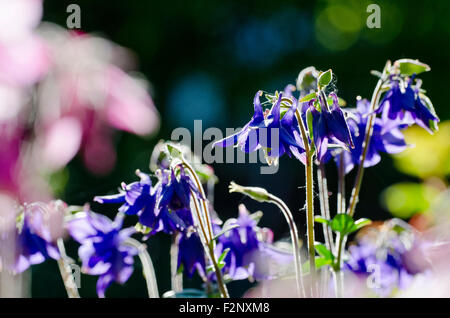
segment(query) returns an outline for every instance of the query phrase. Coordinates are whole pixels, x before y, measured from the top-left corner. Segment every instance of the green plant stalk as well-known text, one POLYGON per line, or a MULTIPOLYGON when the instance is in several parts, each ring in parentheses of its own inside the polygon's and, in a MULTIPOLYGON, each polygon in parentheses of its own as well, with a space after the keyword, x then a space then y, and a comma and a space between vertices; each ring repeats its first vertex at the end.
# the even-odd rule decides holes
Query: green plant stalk
POLYGON ((170 255, 171 277, 171 284, 172 290, 176 293, 181 292, 183 289, 183 277, 182 273, 178 273, 177 270, 177 258, 179 250, 178 247, 178 243, 180 236, 179 232, 178 234, 174 235, 170 250, 170 255))
POLYGON ((363 151, 361 155, 354 186, 352 190, 351 198, 347 212, 350 216, 354 216, 356 205, 357 204, 361 186, 364 172, 364 163, 367 156, 369 146, 375 120, 376 116, 375 110, 377 105, 378 105, 382 90, 382 88, 388 67, 391 63, 388 61, 384 69, 383 73, 381 77, 378 81, 372 96, 370 108, 369 113, 370 114, 366 125, 365 133, 365 137, 363 145, 363 151))
MULTIPOLYGON (((306 199, 307 221, 307 228, 308 250, 309 256, 310 274, 314 278, 316 269, 315 266, 315 259, 314 236, 314 218, 313 195, 313 163, 312 161, 313 153, 310 146, 305 126, 301 117, 298 107, 296 110, 296 117, 298 122, 303 142, 305 149, 306 160, 305 164, 306 188, 306 199)), ((313 295, 316 288, 313 287, 313 295)), ((312 286, 316 285, 313 282, 312 286)))
POLYGON ((337 206, 337 213, 345 213, 346 198, 345 191, 345 171, 344 158, 342 154, 341 154, 339 158, 338 177, 338 185, 337 206))
POLYGON ((222 298, 230 298, 225 284, 223 280, 222 273, 219 267, 214 253, 214 249, 213 240, 208 239, 199 209, 195 195, 191 189, 191 196, 194 203, 195 209, 202 234, 204 238, 205 250, 209 257, 213 265, 217 280, 217 282, 222 298))
POLYGON ((156 276, 153 265, 152 261, 148 253, 145 245, 130 237, 126 239, 125 244, 126 244, 135 248, 138 250, 138 256, 141 262, 143 269, 143 274, 145 279, 149 298, 159 298, 159 294, 157 285, 156 276))
POLYGON ((299 244, 298 235, 298 231, 291 212, 284 202, 276 196, 269 194, 270 202, 278 206, 278 207, 282 212, 289 226, 292 244, 293 244, 293 248, 295 268, 296 278, 296 285, 298 294, 304 297, 306 296, 302 276, 300 249, 299 244))
POLYGON ((183 160, 182 162, 183 166, 187 168, 191 176, 194 180, 203 198, 205 198, 202 202, 203 210, 207 224, 206 228, 203 223, 204 219, 203 219, 197 204, 197 199, 192 190, 191 191, 191 196, 194 203, 198 221, 205 241, 207 246, 206 251, 209 254, 211 262, 212 262, 216 276, 219 289, 223 298, 229 298, 229 294, 223 279, 221 270, 218 265, 214 252, 214 248, 215 244, 213 239, 212 226, 210 219, 208 206, 205 201, 206 197, 205 192, 199 178, 190 164, 183 160))
POLYGON ((316 272, 315 260, 314 233, 314 221, 313 198, 313 170, 312 155, 308 153, 305 166, 306 178, 306 183, 307 217, 307 231, 308 247, 310 267, 310 272, 311 276, 314 276, 316 272))
MULTIPOLYGON (((317 175, 319 190, 319 196, 321 212, 321 216, 325 219, 330 220, 329 200, 328 193, 327 180, 325 171, 325 167, 323 164, 319 164, 319 169, 317 169, 317 175)), ((325 224, 322 225, 326 247, 333 253, 334 247, 333 237, 331 230, 329 226, 325 224)))
POLYGON ((60 237, 57 241, 57 246, 60 253, 60 257, 57 261, 58 265, 68 297, 71 298, 80 298, 76 284, 74 278, 72 274, 72 270, 70 266, 71 261, 67 255, 65 249, 63 239, 60 237))
MULTIPOLYGON (((388 61, 384 69, 381 77, 378 81, 373 93, 369 113, 369 118, 366 125, 365 136, 363 147, 363 151, 361 155, 360 162, 357 173, 354 187, 353 187, 350 201, 348 209, 346 213, 353 217, 358 199, 363 177, 364 171, 364 163, 366 158, 376 116, 376 112, 375 114, 374 111, 379 102, 380 96, 382 91, 382 87, 385 79, 390 61, 388 61)), ((346 241, 346 236, 341 236, 339 234, 337 238, 338 242, 337 260, 334 267, 335 271, 340 271, 342 264, 342 257, 343 247, 346 241)))

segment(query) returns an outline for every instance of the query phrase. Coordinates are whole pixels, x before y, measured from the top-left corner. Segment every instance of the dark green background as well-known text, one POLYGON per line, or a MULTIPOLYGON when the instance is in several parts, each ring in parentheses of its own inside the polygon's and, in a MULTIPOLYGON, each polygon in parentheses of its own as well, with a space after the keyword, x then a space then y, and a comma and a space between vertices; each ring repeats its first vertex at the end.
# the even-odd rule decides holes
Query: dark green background
MULTIPOLYGON (((78 3, 81 7, 82 30, 99 34, 135 52, 139 62, 139 69, 151 82, 154 101, 161 115, 161 128, 157 135, 146 139, 123 133, 116 134, 118 161, 113 173, 100 178, 87 172, 78 157, 69 164, 69 181, 62 198, 70 204, 81 204, 92 201, 94 195, 111 192, 123 181, 128 183, 135 180, 134 169, 148 170, 148 159, 154 145, 160 139, 170 139, 171 130, 179 126, 193 128, 193 119, 204 119, 203 127, 242 127, 251 116, 253 96, 258 89, 273 91, 293 82, 301 68, 313 65, 322 70, 332 68, 337 77, 338 94, 351 105, 357 96, 370 97, 377 80, 368 73, 373 69, 381 70, 387 59, 416 58, 431 65, 432 71, 422 76, 425 88, 442 120, 450 118, 447 93, 448 89, 450 17, 450 2, 445 0, 428 2, 420 1, 259 1, 192 0, 188 1, 104 1, 94 0, 76 1, 46 0, 43 19, 64 26, 67 17, 66 8, 69 3, 78 3), (371 3, 378 3, 381 9, 381 29, 368 29, 365 24, 367 16, 366 7, 371 3)), ((304 174, 302 165, 298 161, 282 158, 278 174, 272 175, 259 175, 259 165, 234 165, 216 164, 214 168, 220 180, 215 193, 215 208, 222 219, 237 216, 237 205, 243 201, 252 212, 262 208, 265 213, 260 225, 273 228, 276 239, 287 237, 288 229, 281 214, 272 206, 258 204, 237 194, 228 194, 227 187, 231 179, 243 185, 262 186, 284 199, 296 215, 300 231, 305 232, 305 216, 299 210, 304 204, 304 174)), ((385 219, 390 215, 379 206, 379 193, 388 186, 398 181, 412 179, 395 171, 389 156, 383 156, 382 162, 375 168, 367 169, 357 214, 374 219, 385 219)), ((32 295, 36 297, 65 297, 55 261, 33 267, 32 295)), ((164 235, 158 235, 147 242, 155 265, 161 294, 170 289, 169 249, 170 238, 164 235)), ((113 285, 107 292, 108 297, 146 297, 146 292, 138 260, 136 269, 126 286, 113 285)), ((95 297, 95 278, 83 275, 81 293, 85 297, 95 297)), ((335 167, 331 164, 328 170, 332 207, 336 198, 335 167)), ((240 296, 250 285, 244 281, 230 284, 231 295, 240 296)), ((93 209, 114 216, 114 211, 93 203, 93 209)), ((76 256, 76 244, 68 243, 69 254, 76 256)), ((350 188, 354 176, 353 172, 346 183, 350 188)), ((198 286, 198 281, 186 282, 187 286, 198 286)), ((318 240, 322 231, 316 231, 318 240)))

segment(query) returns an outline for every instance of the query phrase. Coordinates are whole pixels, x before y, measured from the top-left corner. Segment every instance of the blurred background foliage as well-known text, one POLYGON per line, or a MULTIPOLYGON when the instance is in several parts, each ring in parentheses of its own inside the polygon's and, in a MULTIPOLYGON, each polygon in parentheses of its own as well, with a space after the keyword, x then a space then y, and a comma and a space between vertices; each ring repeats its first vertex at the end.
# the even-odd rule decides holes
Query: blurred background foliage
MULTIPOLYGON (((118 155, 115 170, 106 176, 95 176, 86 171, 80 159, 74 159, 66 169, 52 176, 52 183, 60 197, 70 204, 91 203, 94 210, 113 216, 113 209, 92 203, 92 196, 114 192, 123 180, 128 183, 135 180, 134 169, 147 170, 152 149, 159 139, 170 139, 173 128, 186 127, 193 130, 193 120, 201 118, 203 127, 241 127, 252 114, 252 100, 256 90, 274 91, 294 82, 299 70, 311 65, 323 70, 332 68, 337 77, 338 94, 352 107, 357 95, 370 98, 377 79, 369 74, 371 69, 381 70, 387 59, 416 58, 430 65, 432 71, 422 75, 425 89, 442 121, 450 119, 447 94, 450 63, 450 2, 446 0, 429 2, 400 0, 396 1, 333 0, 311 1, 221 1, 217 0, 167 1, 98 1, 86 0, 48 1, 44 2, 44 20, 65 26, 67 15, 66 8, 69 3, 80 4, 82 31, 101 35, 133 51, 141 71, 152 82, 151 94, 162 119, 161 128, 157 135, 144 138, 122 133, 115 139, 118 155), (377 3, 381 9, 381 29, 369 29, 366 25, 367 5, 377 3)), ((367 169, 357 214, 376 220, 388 219, 392 214, 405 218, 413 217, 416 213, 428 211, 437 197, 447 188, 449 170, 450 122, 440 124, 441 131, 432 137, 419 127, 407 130, 407 141, 416 146, 393 158, 386 155, 376 167, 367 169)), ((257 164, 214 164, 219 180, 215 193, 215 208, 222 219, 237 216, 237 205, 243 201, 252 212, 261 209, 265 213, 259 225, 273 228, 276 240, 287 237, 288 229, 281 214, 273 207, 256 203, 235 194, 229 194, 227 188, 231 179, 242 185, 262 186, 283 199, 295 211, 300 231, 304 233, 305 217, 300 210, 304 204, 304 172, 300 162, 283 157, 276 175, 261 175, 257 164)), ((64 297, 65 292, 57 274, 56 263, 48 262, 33 267, 33 296, 64 297)), ((170 289, 169 245, 170 237, 158 234, 147 243, 155 265, 161 294, 170 289)), ((145 287, 137 260, 135 272, 126 286, 113 285, 107 292, 108 297, 146 297, 145 287)), ((95 297, 95 277, 82 275, 81 296, 95 297)), ((332 203, 336 200, 336 168, 331 164, 327 170, 332 203)), ((229 285, 232 296, 240 296, 251 285, 246 282, 236 282, 229 285)), ((347 180, 349 194, 354 178, 354 171, 347 180)), ((69 252, 75 256, 77 246, 69 243, 69 252)), ((199 286, 199 280, 186 281, 187 286, 199 286)), ((319 229, 316 238, 321 240, 319 229)))

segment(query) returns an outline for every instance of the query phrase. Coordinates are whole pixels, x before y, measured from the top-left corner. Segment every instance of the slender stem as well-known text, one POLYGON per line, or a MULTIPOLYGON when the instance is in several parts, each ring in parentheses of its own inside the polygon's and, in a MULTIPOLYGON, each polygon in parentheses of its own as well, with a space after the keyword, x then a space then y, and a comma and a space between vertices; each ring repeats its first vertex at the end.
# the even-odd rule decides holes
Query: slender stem
POLYGON ((223 298, 229 298, 229 296, 227 288, 223 280, 222 272, 221 271, 215 258, 214 249, 212 245, 208 243, 209 252, 211 256, 211 260, 216 274, 217 283, 223 298))
POLYGON ((297 227, 294 221, 293 215, 285 203, 281 199, 271 194, 269 196, 271 202, 278 206, 278 207, 282 212, 289 226, 290 231, 291 239, 293 246, 294 261, 295 265, 296 281, 297 290, 298 294, 305 298, 306 295, 302 277, 301 262, 301 258, 299 244, 297 227))
POLYGON ((203 207, 206 220, 209 237, 210 242, 213 238, 212 226, 211 221, 209 215, 209 210, 207 206, 206 199, 206 195, 200 180, 195 172, 195 171, 190 164, 183 160, 183 164, 189 171, 191 175, 196 183, 198 189, 199 189, 200 193, 204 199, 205 200, 201 200, 202 202, 203 207))
POLYGON ((347 209, 347 213, 351 216, 355 215, 354 214, 360 190, 364 172, 364 163, 367 156, 369 146, 375 120, 376 116, 375 110, 377 105, 378 105, 384 81, 388 67, 391 63, 388 61, 384 69, 382 77, 378 81, 372 96, 368 120, 366 124, 365 135, 363 146, 363 150, 361 155, 354 186, 352 192, 348 210, 347 209))
MULTIPOLYGON (((390 63, 390 61, 388 61, 385 66, 382 75, 378 81, 372 96, 369 112, 369 117, 366 125, 365 136, 363 144, 363 150, 361 155, 354 186, 352 190, 349 206, 346 213, 353 217, 358 199, 364 171, 364 164, 367 154, 376 116, 375 110, 379 102, 383 86, 390 63)), ((336 257, 336 262, 334 265, 334 271, 339 272, 342 267, 342 253, 346 242, 347 236, 342 236, 338 234, 337 240, 338 242, 338 249, 336 257)))
POLYGON ((187 162, 183 160, 183 166, 187 168, 191 176, 194 180, 203 198, 202 202, 204 215, 207 223, 208 231, 207 232, 203 223, 204 220, 200 211, 199 207, 197 203, 197 198, 191 189, 191 196, 194 203, 195 208, 197 217, 204 240, 206 247, 206 251, 209 255, 214 268, 219 289, 223 298, 229 298, 229 294, 223 279, 221 270, 218 265, 214 252, 214 243, 212 230, 212 226, 209 215, 209 209, 206 203, 206 199, 205 192, 201 183, 194 169, 187 162))
POLYGON ((182 274, 177 272, 178 254, 178 243, 180 236, 180 234, 175 234, 173 237, 173 241, 171 245, 170 252, 171 274, 171 283, 172 289, 175 293, 180 292, 183 290, 183 278, 182 274))
POLYGON ((340 154, 339 158, 338 177, 338 185, 337 206, 337 213, 345 213, 345 207, 346 203, 345 196, 346 198, 345 191, 345 174, 344 155, 340 154))
POLYGON ((337 299, 338 298, 342 298, 343 296, 343 289, 344 291, 343 284, 343 272, 341 271, 333 271, 334 287, 337 299))
POLYGON ((156 277, 152 261, 148 253, 145 245, 132 238, 127 238, 124 243, 135 248, 138 250, 138 256, 142 264, 144 277, 146 281, 147 289, 149 298, 159 298, 159 296, 157 284, 156 277))
POLYGON ((60 257, 57 262, 66 291, 69 298, 80 298, 75 280, 72 274, 72 269, 70 265, 73 261, 67 256, 64 245, 63 239, 59 238, 57 241, 57 245, 60 255, 60 257))
MULTIPOLYGON (((306 197, 307 219, 307 231, 308 247, 309 257, 310 271, 310 275, 314 280, 315 272, 315 260, 314 237, 314 218, 313 195, 313 164, 312 160, 313 154, 310 147, 309 140, 307 135, 305 126, 298 108, 296 110, 296 117, 298 122, 303 142, 305 149, 306 158, 305 162, 306 188, 306 197)), ((316 287, 313 287, 313 295, 315 292, 316 287)), ((313 282, 312 286, 316 285, 313 282)))
POLYGON ((310 147, 308 137, 305 126, 302 119, 302 118, 297 106, 297 108, 295 113, 296 115, 297 121, 298 121, 301 134, 303 143, 304 143, 305 150, 306 156, 307 154, 307 157, 310 152, 310 147))
POLYGON ((313 169, 312 156, 308 153, 306 160, 305 170, 306 174, 306 193, 307 199, 306 197, 307 207, 307 235, 309 256, 310 268, 310 273, 313 278, 316 270, 315 265, 314 230, 314 221, 313 198, 313 169))
MULTIPOLYGON (((317 175, 319 188, 319 193, 321 212, 322 217, 328 220, 330 219, 329 200, 328 193, 327 180, 325 170, 325 166, 321 163, 317 171, 317 175)), ((332 253, 334 249, 334 245, 332 233, 328 225, 323 224, 322 229, 323 227, 323 232, 327 248, 328 248, 332 253)))

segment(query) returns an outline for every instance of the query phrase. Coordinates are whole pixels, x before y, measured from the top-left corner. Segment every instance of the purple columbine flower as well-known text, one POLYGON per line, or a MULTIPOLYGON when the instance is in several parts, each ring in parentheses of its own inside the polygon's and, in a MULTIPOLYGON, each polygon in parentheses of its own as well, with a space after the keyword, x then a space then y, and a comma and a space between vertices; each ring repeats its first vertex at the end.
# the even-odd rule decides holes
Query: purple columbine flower
MULTIPOLYGON (((293 262, 293 258, 292 254, 276 248, 271 245, 273 236, 272 232, 268 229, 263 229, 258 227, 254 215, 250 215, 244 206, 241 205, 238 219, 230 219, 225 223, 224 228, 232 226, 237 226, 221 235, 217 240, 217 244, 214 252, 217 260, 226 249, 229 249, 223 261, 225 264, 222 268, 222 272, 228 279, 233 280, 254 279, 259 280, 270 279, 276 276, 279 272, 280 266, 293 262)), ((192 232, 188 231, 183 233, 179 241, 178 262, 178 268, 182 264, 185 271, 190 278, 196 270, 203 279, 208 279, 214 281, 216 278, 214 271, 207 273, 206 268, 204 249, 197 232, 192 232)), ((213 223, 213 232, 216 234, 222 232, 222 227, 215 223, 213 223)))
POLYGON ((128 280, 133 271, 134 257, 138 252, 135 248, 125 244, 125 241, 135 232, 134 228, 121 229, 122 225, 123 217, 118 215, 114 222, 105 216, 88 211, 89 212, 82 212, 67 224, 69 233, 81 245, 77 253, 82 261, 82 268, 84 272, 90 275, 100 275, 97 284, 97 293, 99 297, 104 298, 106 290, 113 281, 122 284, 128 280))
MULTIPOLYGON (((379 118, 375 118, 372 135, 370 139, 369 146, 364 164, 364 167, 370 167, 378 164, 381 159, 380 152, 392 154, 401 152, 406 149, 407 145, 401 132, 398 125, 394 122, 379 118)), ((341 151, 334 158, 339 165, 340 156, 344 156, 345 173, 350 172, 355 165, 359 165, 361 156, 363 149, 363 144, 365 137, 365 131, 369 113, 370 103, 367 99, 359 99, 357 102, 357 107, 352 116, 348 118, 348 122, 354 144, 354 148, 347 151, 341 151)))
POLYGON ((281 105, 283 93, 280 93, 276 102, 270 111, 265 116, 259 99, 262 92, 258 91, 255 97, 254 102, 255 112, 250 122, 239 132, 215 143, 215 145, 223 147, 231 146, 237 144, 245 152, 252 152, 262 147, 266 150, 270 161, 279 158, 285 153, 290 157, 293 155, 302 162, 305 160, 304 153, 305 152, 298 128, 298 123, 295 114, 297 103, 296 99, 291 96, 288 97, 293 101, 293 105, 281 117, 281 105))
POLYGON ((237 144, 241 149, 243 151, 247 153, 252 152, 260 148, 259 141, 259 128, 264 127, 264 118, 263 109, 260 100, 260 96, 262 95, 262 91, 258 91, 254 98, 254 113, 251 120, 244 126, 242 130, 215 143, 214 146, 219 146, 224 147, 233 146, 237 144))
POLYGON ((164 170, 161 185, 161 190, 158 208, 160 211, 157 217, 154 229, 151 234, 161 231, 170 234, 179 231, 184 231, 194 224, 190 206, 191 195, 195 195, 198 199, 202 200, 204 199, 200 193, 198 188, 192 181, 190 177, 185 173, 184 168, 180 167, 178 177, 172 169, 170 173, 170 179, 168 176, 169 172, 165 171, 164 170))
POLYGON ((425 97, 420 94, 418 87, 413 87, 412 82, 414 78, 412 76, 406 83, 406 87, 401 87, 402 82, 398 80, 391 80, 391 87, 387 93, 384 96, 376 112, 378 113, 382 112, 384 118, 406 124, 410 125, 415 123, 422 127, 431 133, 433 133, 433 128, 439 120, 437 116, 426 106, 425 97))
POLYGON ((196 269, 200 276, 205 277, 206 275, 206 265, 204 249, 203 245, 199 236, 197 232, 193 231, 187 231, 182 233, 178 242, 178 255, 177 268, 183 267, 184 272, 186 273, 189 278, 192 278, 196 269))
MULTIPOLYGON (((400 235, 391 230, 381 242, 377 242, 369 238, 362 239, 355 245, 349 247, 349 258, 344 265, 344 269, 353 273, 365 279, 373 273, 375 278, 374 292, 381 296, 389 296, 396 288, 401 289, 407 288, 416 274, 423 272, 428 268, 423 266, 414 268, 408 265, 409 251, 415 246, 419 244, 418 239, 414 237, 413 241, 404 239, 400 239, 400 235)), ((378 239, 383 234, 378 234, 378 239)))
POLYGON ((272 236, 264 235, 270 239, 264 241, 260 238, 263 233, 262 229, 257 226, 257 221, 249 213, 245 206, 241 205, 239 209, 239 217, 236 219, 229 219, 224 227, 234 225, 239 225, 219 237, 215 253, 219 256, 224 250, 229 249, 229 251, 224 259, 225 265, 223 269, 226 274, 233 280, 240 280, 249 278, 259 280, 269 279, 274 277, 277 268, 284 264, 293 262, 293 255, 275 248, 270 244, 272 236))
POLYGON ((310 100, 310 108, 312 115, 313 137, 316 148, 316 154, 317 158, 321 163, 329 159, 327 155, 328 146, 334 144, 346 148, 354 148, 353 142, 347 122, 342 111, 339 106, 338 99, 336 95, 333 93, 329 95, 333 98, 333 104, 330 110, 326 104, 328 102, 326 101, 321 102, 322 108, 320 111, 315 108, 314 104, 314 100, 310 100))
POLYGON ((267 148, 267 154, 269 158, 279 158, 285 153, 290 157, 293 155, 302 162, 305 163, 305 151, 298 127, 298 122, 295 114, 297 107, 297 100, 292 97, 293 105, 281 116, 281 102, 283 94, 280 94, 276 103, 267 117, 268 124, 260 131, 260 143, 262 147, 267 148), (272 133, 278 133, 278 138, 273 138, 272 133))
POLYGON ((16 239, 15 260, 13 268, 16 273, 20 273, 28 269, 30 265, 40 264, 48 259, 59 259, 60 254, 56 244, 55 232, 61 234, 62 226, 62 220, 63 216, 62 211, 56 208, 58 201, 47 205, 43 203, 34 203, 26 206, 23 213, 23 224, 16 230, 15 235, 16 239))
POLYGON ((144 225, 152 228, 155 224, 158 213, 156 202, 160 191, 159 187, 152 188, 152 183, 149 175, 141 172, 137 171, 138 176, 140 177, 140 181, 129 184, 122 183, 122 189, 119 194, 104 196, 95 196, 94 201, 101 203, 122 203, 122 205, 119 209, 119 212, 122 212, 128 215, 139 215, 139 222, 144 225))

